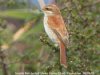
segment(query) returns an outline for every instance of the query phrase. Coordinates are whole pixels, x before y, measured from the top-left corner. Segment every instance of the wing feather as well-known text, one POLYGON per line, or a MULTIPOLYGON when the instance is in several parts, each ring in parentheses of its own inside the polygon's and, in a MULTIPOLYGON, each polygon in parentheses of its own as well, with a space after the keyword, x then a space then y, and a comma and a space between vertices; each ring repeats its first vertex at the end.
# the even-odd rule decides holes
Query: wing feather
POLYGON ((60 41, 65 45, 68 45, 69 41, 69 37, 68 32, 65 25, 63 20, 62 17, 57 15, 58 16, 52 16, 48 18, 48 22, 50 26, 49 26, 57 36, 60 41))

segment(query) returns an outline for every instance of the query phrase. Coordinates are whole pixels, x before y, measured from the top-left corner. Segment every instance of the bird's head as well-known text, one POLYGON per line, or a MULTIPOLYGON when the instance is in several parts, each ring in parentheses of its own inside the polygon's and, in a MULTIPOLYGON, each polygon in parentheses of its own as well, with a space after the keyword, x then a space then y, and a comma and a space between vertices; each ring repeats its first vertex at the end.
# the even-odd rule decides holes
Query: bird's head
POLYGON ((55 15, 59 15, 60 14, 60 10, 59 9, 56 5, 53 4, 45 6, 42 10, 43 11, 45 15, 50 16, 55 15))

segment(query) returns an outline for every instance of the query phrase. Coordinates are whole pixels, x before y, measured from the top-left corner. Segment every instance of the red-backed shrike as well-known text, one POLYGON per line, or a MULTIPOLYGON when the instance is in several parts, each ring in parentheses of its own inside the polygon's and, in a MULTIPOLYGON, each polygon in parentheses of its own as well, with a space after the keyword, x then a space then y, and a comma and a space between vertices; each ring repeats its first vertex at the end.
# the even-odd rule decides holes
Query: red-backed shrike
POLYGON ((44 27, 47 34, 52 41, 60 47, 60 64, 66 68, 67 68, 66 59, 66 52, 65 48, 68 44, 68 39, 69 37, 68 32, 64 23, 64 21, 62 17, 59 9, 56 5, 52 4, 47 6, 46 6, 42 9, 44 13, 44 27))

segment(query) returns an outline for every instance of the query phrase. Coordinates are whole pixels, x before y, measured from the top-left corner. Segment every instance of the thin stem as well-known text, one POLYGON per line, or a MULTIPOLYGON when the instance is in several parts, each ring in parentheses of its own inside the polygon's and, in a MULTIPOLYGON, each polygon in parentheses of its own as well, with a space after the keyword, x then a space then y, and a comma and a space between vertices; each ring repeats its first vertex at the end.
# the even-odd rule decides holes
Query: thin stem
POLYGON ((5 60, 5 56, 3 52, 2 50, 1 52, 1 45, 0 48, 0 55, 1 63, 0 63, 2 67, 2 70, 4 75, 8 75, 7 66, 7 64, 3 61, 5 60))

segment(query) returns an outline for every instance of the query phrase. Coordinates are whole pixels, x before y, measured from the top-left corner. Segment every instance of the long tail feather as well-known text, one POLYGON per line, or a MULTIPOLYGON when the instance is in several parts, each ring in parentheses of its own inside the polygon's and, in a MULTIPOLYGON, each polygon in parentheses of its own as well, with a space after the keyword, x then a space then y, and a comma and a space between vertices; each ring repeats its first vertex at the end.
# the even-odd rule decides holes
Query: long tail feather
POLYGON ((66 68, 67 68, 67 63, 66 56, 66 52, 65 47, 63 43, 60 43, 60 64, 66 68))

